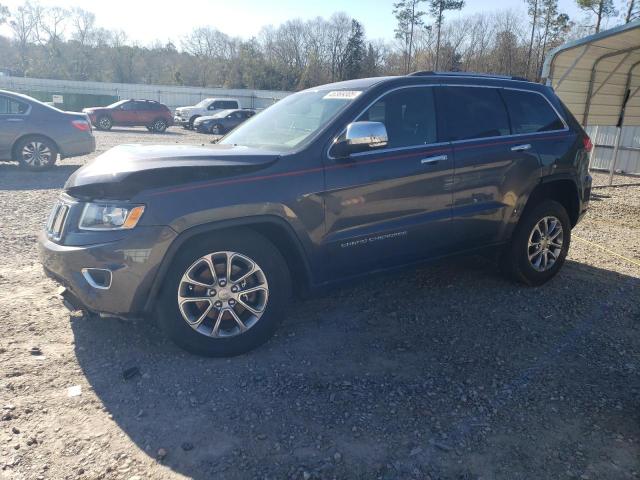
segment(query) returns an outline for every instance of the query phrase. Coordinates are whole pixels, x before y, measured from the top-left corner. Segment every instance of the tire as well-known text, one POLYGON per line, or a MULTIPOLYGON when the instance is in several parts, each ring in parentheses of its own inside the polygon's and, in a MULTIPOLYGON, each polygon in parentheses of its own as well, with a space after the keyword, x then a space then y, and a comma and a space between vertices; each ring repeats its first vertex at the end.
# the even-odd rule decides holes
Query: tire
POLYGON ((55 143, 46 137, 38 136, 27 136, 19 141, 14 148, 15 160, 18 161, 21 167, 31 170, 43 170, 51 167, 55 164, 58 154, 58 149, 55 143))
POLYGON ((146 128, 149 132, 153 132, 153 127, 151 126, 146 126, 146 128))
POLYGON ((99 117, 96 122, 96 127, 98 130, 107 131, 111 129, 113 125, 113 121, 112 120, 109 116, 104 115, 100 117, 99 117))
POLYGON ((152 132, 159 133, 164 133, 166 130, 168 125, 167 124, 166 120, 162 119, 156 119, 153 123, 151 129, 152 132))
POLYGON ((279 250, 262 235, 247 229, 238 229, 231 231, 221 232, 206 238, 200 237, 191 242, 178 253, 167 273, 157 304, 158 323, 169 338, 182 348, 194 354, 215 357, 226 357, 242 354, 259 346, 270 338, 283 318, 291 295, 291 282, 287 265, 279 250), (230 275, 232 281, 221 283, 224 278, 227 258, 232 258, 232 266, 238 271, 230 275), (245 303, 241 303, 242 291, 232 294, 233 288, 256 291, 250 295, 255 295, 251 302, 244 296, 245 303), (239 280, 251 269, 247 259, 258 267, 255 273, 246 278, 244 284, 239 280), (232 308, 247 330, 242 333, 239 321, 233 319, 229 310, 232 308), (261 316, 243 308, 248 303, 257 312, 262 305, 261 316), (215 264, 217 282, 213 281, 210 264, 215 264), (208 300, 203 302, 188 300, 194 296, 208 300), (184 303, 182 310, 179 305, 179 295, 184 303), (202 283, 191 283, 194 277, 202 283), (219 333, 214 336, 217 323, 219 333), (208 255, 211 262, 202 259, 208 255), (204 284, 210 284, 208 289, 204 284))
POLYGON ((223 126, 219 124, 216 124, 212 126, 210 132, 212 134, 219 135, 223 135, 224 133, 224 128, 223 126))
POLYGON ((197 118, 199 118, 200 115, 195 115, 190 118, 188 126, 188 129, 193 130, 194 128, 194 123, 197 118))
POLYGON ((558 202, 551 200, 543 200, 524 213, 517 226, 512 238, 503 255, 502 262, 503 269, 516 281, 531 286, 538 286, 544 284, 556 275, 563 266, 569 249, 571 238, 571 223, 565 208, 558 202), (547 231, 545 235, 545 223, 547 231))

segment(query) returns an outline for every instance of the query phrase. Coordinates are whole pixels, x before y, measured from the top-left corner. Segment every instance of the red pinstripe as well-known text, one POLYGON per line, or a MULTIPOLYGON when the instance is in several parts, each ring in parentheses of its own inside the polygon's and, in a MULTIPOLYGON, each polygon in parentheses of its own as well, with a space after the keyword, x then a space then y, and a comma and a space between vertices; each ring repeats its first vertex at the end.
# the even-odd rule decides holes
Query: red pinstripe
MULTIPOLYGON (((355 164, 349 163, 343 163, 341 164, 335 164, 324 167, 316 167, 307 169, 291 171, 259 176, 247 177, 215 181, 197 185, 190 185, 152 193, 149 196, 155 196, 199 189, 259 181, 278 178, 304 175, 329 170, 348 168, 355 164)), ((415 152, 382 157, 369 160, 364 160, 356 162, 358 166, 372 164, 430 154, 444 152, 449 150, 453 147, 440 148, 431 150, 427 147, 425 151, 415 152)), ((458 150, 466 150, 466 149, 505 145, 522 142, 522 139, 512 139, 508 140, 479 144, 472 143, 468 145, 455 146, 454 148, 458 150)), ((569 134, 538 137, 535 140, 563 139, 574 134, 569 134)))

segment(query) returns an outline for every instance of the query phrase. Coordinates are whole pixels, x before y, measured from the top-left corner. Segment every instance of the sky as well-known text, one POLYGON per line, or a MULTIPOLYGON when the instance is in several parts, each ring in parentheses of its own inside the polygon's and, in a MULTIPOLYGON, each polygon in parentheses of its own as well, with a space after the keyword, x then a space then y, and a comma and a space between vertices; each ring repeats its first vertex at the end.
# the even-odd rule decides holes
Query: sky
MULTIPOLYGON (((92 0, 39 0, 42 6, 59 6, 67 8, 77 6, 95 13, 98 26, 114 30, 123 30, 131 40, 145 46, 158 39, 163 43, 170 40, 177 44, 192 28, 200 26, 211 26, 227 34, 247 39, 258 34, 262 27, 269 24, 277 25, 293 18, 309 19, 318 16, 328 17, 334 12, 343 11, 363 23, 368 39, 392 39, 395 22, 392 13, 394 0, 191 0, 176 1, 120 0, 96 1, 92 0)), ((462 12, 447 12, 447 19, 453 19, 459 16, 481 12, 490 12, 500 9, 513 9, 526 15, 525 0, 467 0, 462 12)), ((559 0, 560 10, 577 19, 585 17, 577 8, 574 0, 559 0)), ((24 0, 0 0, 1 4, 13 9, 22 4, 24 0)), ((0 28, 0 32, 8 33, 6 26, 0 28)))

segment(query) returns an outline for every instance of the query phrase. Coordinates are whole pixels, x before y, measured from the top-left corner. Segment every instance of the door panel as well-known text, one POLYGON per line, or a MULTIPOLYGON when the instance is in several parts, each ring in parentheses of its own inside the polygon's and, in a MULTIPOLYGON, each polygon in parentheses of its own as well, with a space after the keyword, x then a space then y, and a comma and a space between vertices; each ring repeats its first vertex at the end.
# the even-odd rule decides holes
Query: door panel
POLYGON ((448 139, 452 141, 455 166, 455 176, 453 208, 453 228, 452 241, 458 250, 477 248, 504 240, 510 223, 515 218, 518 201, 536 181, 540 173, 540 164, 532 135, 512 135, 511 121, 499 88, 463 86, 438 87, 436 94, 442 128, 448 139))
POLYGON ((527 186, 532 185, 539 176, 540 168, 539 160, 531 139, 524 138, 497 140, 480 140, 462 144, 454 144, 455 176, 453 217, 454 223, 454 236, 460 249, 470 249, 501 241, 519 199, 527 186), (511 149, 528 146, 525 150, 511 149))
POLYGON ((452 205, 453 167, 451 146, 447 143, 437 143, 433 96, 431 87, 414 87, 394 91, 376 102, 356 120, 383 122, 387 128, 390 143, 386 149, 355 154, 347 159, 335 160, 327 166, 325 173, 326 179, 325 205, 326 213, 326 243, 331 269, 342 274, 358 274, 368 270, 384 268, 425 257, 441 254, 447 247, 452 205))

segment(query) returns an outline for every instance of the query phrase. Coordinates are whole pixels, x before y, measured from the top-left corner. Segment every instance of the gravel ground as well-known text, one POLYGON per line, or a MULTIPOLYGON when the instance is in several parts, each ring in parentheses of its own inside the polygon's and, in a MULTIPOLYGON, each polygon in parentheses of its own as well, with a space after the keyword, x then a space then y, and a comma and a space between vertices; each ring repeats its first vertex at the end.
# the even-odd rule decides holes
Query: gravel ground
MULTIPOLYGON (((69 315, 55 295, 56 285, 44 277, 36 257, 35 237, 68 175, 87 158, 65 160, 51 172, 30 175, 9 164, 0 164, 0 204, 3 208, 0 277, 0 415, 0 477, 10 479, 244 479, 248 478, 283 479, 623 479, 640 478, 640 181, 628 179, 629 186, 595 189, 591 212, 575 230, 569 261, 560 275, 544 287, 533 289, 516 286, 501 277, 491 262, 479 257, 451 260, 412 271, 370 279, 293 305, 289 317, 273 340, 252 353, 231 359, 206 359, 190 356, 164 340, 152 321, 129 322, 69 315)), ((134 129, 97 133, 99 152, 122 142, 202 143, 207 137, 175 128, 161 136, 134 129)))

